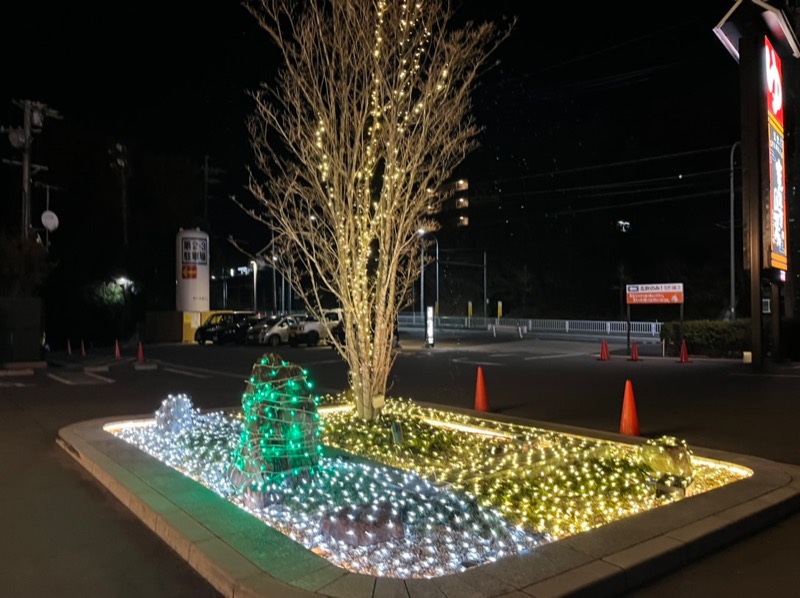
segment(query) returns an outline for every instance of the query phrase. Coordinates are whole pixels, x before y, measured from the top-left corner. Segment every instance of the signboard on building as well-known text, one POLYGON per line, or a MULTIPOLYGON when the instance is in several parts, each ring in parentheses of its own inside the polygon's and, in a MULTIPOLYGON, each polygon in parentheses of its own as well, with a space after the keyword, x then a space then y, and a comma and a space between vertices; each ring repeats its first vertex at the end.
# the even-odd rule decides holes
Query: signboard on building
POLYGON ((667 283, 663 284, 636 284, 626 285, 626 292, 627 304, 683 304, 684 300, 683 283, 667 283))
POLYGON ((769 190, 767 220, 765 224, 766 250, 765 260, 768 267, 786 271, 788 266, 787 216, 785 193, 784 112, 783 107, 782 74, 781 59, 766 36, 764 42, 765 75, 764 80, 766 96, 767 140, 769 167, 769 190))
POLYGON ((197 264, 208 265, 208 236, 201 237, 197 236, 186 236, 181 238, 182 246, 182 264, 197 264))
POLYGON ((176 237, 176 311, 191 312, 201 312, 210 310, 210 273, 209 236, 199 229, 189 230, 180 229, 176 237))

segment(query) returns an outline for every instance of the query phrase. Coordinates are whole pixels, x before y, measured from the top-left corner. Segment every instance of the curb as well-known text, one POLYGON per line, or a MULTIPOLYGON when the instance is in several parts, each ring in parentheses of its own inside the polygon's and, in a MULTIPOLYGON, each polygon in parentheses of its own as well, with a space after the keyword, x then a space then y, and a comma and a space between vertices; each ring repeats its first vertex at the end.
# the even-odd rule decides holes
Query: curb
MULTIPOLYGON (((391 579, 353 573, 334 565, 245 513, 215 493, 104 430, 103 425, 127 419, 153 419, 150 415, 96 419, 77 423, 60 429, 56 442, 223 595, 236 598, 266 596, 294 597, 347 596, 351 598, 382 598, 388 595, 463 597, 467 589, 477 598, 516 594, 540 597, 587 595, 599 598, 615 596, 636 588, 781 519, 800 509, 800 467, 754 457, 692 447, 696 456, 751 468, 753 475, 738 482, 545 545, 530 553, 518 554, 462 572, 429 579, 391 579), (242 530, 260 526, 251 544, 242 541, 242 530)), ((616 434, 448 407, 451 411, 467 413, 473 416, 630 444, 645 440, 616 434)), ((442 405, 420 404, 442 409, 442 405)))
POLYGON ((0 363, 0 376, 33 375, 35 369, 42 369, 47 367, 47 361, 20 361, 18 362, 10 362, 3 364, 0 363))
POLYGON ((30 368, 14 368, 12 369, 0 369, 0 377, 32 376, 34 374, 34 370, 30 368))

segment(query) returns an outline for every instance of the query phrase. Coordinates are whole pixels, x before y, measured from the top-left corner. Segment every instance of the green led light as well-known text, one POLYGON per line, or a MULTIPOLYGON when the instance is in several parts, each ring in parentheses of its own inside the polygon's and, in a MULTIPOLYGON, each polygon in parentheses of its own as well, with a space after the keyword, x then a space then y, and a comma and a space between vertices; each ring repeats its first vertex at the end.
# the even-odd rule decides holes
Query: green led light
POLYGON ((264 355, 254 366, 242 403, 247 434, 242 434, 234 461, 239 473, 233 477, 240 481, 240 489, 279 485, 290 475, 295 477, 313 471, 317 466, 322 449, 320 442, 319 417, 317 412, 318 398, 311 394, 312 385, 305 380, 306 370, 282 360, 277 355, 264 355))

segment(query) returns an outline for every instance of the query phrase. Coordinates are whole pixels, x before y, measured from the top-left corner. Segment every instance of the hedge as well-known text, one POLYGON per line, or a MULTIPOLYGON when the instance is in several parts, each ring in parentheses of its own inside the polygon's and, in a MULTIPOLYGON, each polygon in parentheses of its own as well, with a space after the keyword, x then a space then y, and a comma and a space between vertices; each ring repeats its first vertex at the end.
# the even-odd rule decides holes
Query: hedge
MULTIPOLYGON (((683 339, 686 343, 687 351, 690 355, 704 355, 710 357, 741 357, 743 351, 750 351, 751 341, 750 318, 733 321, 699 320, 683 321, 683 339)), ((667 355, 679 356, 680 352, 681 340, 681 322, 672 321, 663 324, 661 330, 661 338, 665 343, 667 355)))

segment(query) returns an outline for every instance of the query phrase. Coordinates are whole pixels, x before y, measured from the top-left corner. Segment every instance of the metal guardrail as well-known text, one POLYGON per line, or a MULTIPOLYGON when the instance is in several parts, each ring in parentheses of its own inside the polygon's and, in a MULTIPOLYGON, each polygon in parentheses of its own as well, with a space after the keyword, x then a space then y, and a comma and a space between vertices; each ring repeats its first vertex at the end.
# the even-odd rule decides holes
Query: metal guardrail
MULTIPOLYGON (((621 336, 626 336, 630 327, 630 334, 638 336, 651 336, 655 338, 660 338, 662 322, 642 322, 582 320, 562 319, 530 319, 439 316, 434 319, 435 328, 450 329, 491 330, 504 329, 530 333, 535 332, 621 336)), ((401 313, 398 317, 399 326, 410 327, 423 327, 423 317, 417 313, 401 313)))

